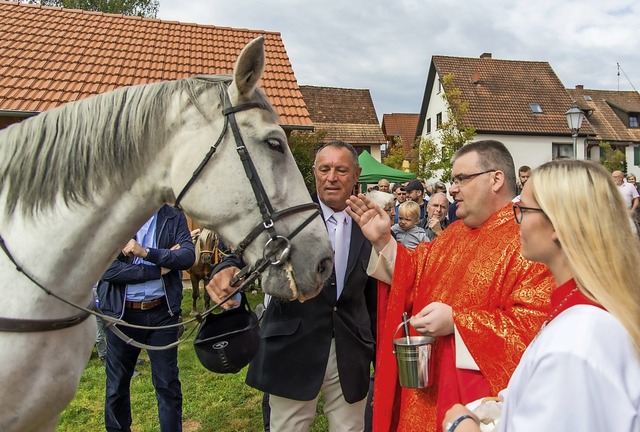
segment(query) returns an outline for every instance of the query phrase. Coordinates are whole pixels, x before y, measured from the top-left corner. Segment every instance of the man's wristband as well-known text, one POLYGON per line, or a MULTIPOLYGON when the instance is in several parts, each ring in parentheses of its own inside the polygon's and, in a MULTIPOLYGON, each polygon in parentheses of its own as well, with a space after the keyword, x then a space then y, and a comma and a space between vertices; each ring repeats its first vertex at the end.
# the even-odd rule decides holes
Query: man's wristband
POLYGON ((448 423, 446 426, 447 431, 450 432, 454 432, 458 425, 463 421, 467 419, 472 419, 473 421, 473 417, 470 415, 466 414, 461 416, 456 419, 451 423, 448 423))

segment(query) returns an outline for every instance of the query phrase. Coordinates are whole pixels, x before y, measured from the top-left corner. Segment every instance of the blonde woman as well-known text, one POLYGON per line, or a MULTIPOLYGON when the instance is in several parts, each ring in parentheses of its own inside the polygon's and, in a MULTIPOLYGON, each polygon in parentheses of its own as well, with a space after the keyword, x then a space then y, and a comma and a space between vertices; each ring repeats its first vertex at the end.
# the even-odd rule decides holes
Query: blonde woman
MULTIPOLYGON (((553 293, 551 311, 540 332, 525 352, 509 383, 499 425, 500 431, 587 431, 640 431, 640 286, 637 278, 640 265, 640 244, 629 223, 625 204, 609 173, 601 166, 589 161, 562 159, 545 164, 536 169, 524 188, 519 203, 514 204, 514 215, 521 228, 522 254, 526 259, 547 264, 554 277, 557 287, 553 293)), ((479 430, 478 419, 462 405, 455 405, 446 415, 442 430, 460 432, 479 430)))

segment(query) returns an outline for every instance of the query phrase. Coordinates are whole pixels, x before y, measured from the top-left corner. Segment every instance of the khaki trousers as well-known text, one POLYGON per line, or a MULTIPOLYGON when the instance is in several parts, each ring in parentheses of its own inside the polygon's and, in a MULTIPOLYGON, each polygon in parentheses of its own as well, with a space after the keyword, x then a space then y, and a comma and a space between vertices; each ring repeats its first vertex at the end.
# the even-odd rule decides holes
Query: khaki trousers
MULTIPOLYGON (((322 386, 320 391, 324 399, 324 411, 329 423, 329 432, 362 432, 364 428, 364 415, 367 397, 353 404, 347 403, 343 396, 338 373, 335 349, 335 341, 332 339, 329 358, 322 386)), ((308 431, 315 418, 317 403, 320 395, 310 401, 299 401, 270 395, 270 406, 271 410, 270 425, 271 432, 301 432, 308 431)))

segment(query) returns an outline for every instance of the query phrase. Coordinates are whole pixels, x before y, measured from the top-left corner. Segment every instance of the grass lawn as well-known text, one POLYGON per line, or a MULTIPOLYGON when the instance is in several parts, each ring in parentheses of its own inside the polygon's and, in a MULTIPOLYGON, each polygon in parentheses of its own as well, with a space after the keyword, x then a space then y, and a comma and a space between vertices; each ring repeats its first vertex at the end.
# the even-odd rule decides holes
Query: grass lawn
MULTIPOLYGON (((194 331, 186 342, 179 346, 179 365, 183 396, 183 431, 188 432, 206 432, 259 431, 263 430, 261 405, 262 393, 244 384, 246 368, 236 374, 215 374, 204 368, 197 359, 193 346, 194 331)), ((97 431, 104 430, 103 410, 104 406, 105 377, 104 368, 95 351, 83 374, 77 394, 71 403, 62 414, 56 432, 97 431)), ((137 367, 140 374, 132 379, 131 390, 132 395, 131 399, 133 420, 132 431, 137 432, 155 432, 159 431, 155 393, 151 380, 150 366, 145 351, 141 356, 147 360, 143 365, 137 367)), ((312 428, 313 432, 328 431, 328 424, 324 415, 319 415, 312 428)), ((191 300, 191 289, 185 289, 183 307, 184 320, 188 319, 191 300)), ((262 291, 247 294, 252 307, 263 300, 262 291)), ((196 325, 192 323, 186 334, 196 325)))

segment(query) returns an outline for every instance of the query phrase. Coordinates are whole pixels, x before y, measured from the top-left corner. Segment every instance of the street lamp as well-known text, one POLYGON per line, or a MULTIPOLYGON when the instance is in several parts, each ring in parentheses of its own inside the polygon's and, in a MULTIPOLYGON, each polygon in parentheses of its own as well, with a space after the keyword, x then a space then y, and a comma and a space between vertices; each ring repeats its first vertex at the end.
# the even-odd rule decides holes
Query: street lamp
POLYGON ((565 113, 569 129, 572 131, 573 145, 573 158, 576 159, 577 157, 576 151, 577 149, 577 136, 583 120, 585 116, 583 111, 578 107, 576 102, 574 101, 571 108, 565 113))

